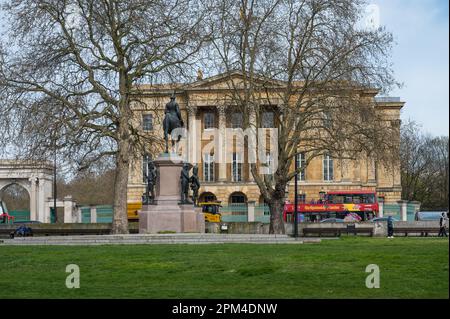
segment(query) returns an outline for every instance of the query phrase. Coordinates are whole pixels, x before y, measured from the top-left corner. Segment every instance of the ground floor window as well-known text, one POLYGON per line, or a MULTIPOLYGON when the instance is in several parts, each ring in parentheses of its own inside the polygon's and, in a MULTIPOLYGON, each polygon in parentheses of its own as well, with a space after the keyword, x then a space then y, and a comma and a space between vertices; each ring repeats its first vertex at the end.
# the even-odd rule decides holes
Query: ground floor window
POLYGON ((247 204, 246 206, 247 201, 246 196, 242 193, 235 193, 230 196, 229 205, 231 208, 231 213, 234 215, 246 215, 247 213, 247 204))
POLYGON ((233 182, 238 182, 242 181, 242 157, 240 153, 233 153, 232 172, 232 178, 233 182))

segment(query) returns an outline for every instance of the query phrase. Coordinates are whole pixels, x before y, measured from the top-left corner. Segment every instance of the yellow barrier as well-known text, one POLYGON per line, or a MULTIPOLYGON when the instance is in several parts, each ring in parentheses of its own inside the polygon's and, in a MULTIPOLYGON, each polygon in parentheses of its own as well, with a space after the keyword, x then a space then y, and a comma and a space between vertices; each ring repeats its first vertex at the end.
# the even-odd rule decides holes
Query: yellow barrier
POLYGON ((142 203, 140 202, 130 202, 128 203, 127 204, 127 210, 128 220, 138 220, 139 218, 137 211, 142 209, 142 203))

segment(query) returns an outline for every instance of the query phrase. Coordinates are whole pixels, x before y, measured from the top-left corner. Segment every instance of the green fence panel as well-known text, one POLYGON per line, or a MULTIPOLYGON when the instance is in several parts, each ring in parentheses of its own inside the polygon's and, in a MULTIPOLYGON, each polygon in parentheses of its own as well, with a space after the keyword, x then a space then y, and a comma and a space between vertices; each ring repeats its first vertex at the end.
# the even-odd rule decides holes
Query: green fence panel
POLYGON ((248 220, 248 216, 246 215, 222 215, 221 218, 222 221, 225 222, 247 222, 248 220))
POLYGON ((16 210, 14 211, 10 211, 9 214, 10 215, 14 217, 14 222, 30 221, 30 211, 24 210, 16 210))
POLYGON ((391 216, 396 219, 399 220, 401 220, 401 205, 399 204, 394 203, 390 203, 388 204, 384 204, 383 213, 384 216, 391 216))
POLYGON ((270 223, 270 215, 258 215, 260 216, 255 216, 255 221, 257 222, 266 223, 270 223))
POLYGON ((221 212, 226 213, 224 214, 229 213, 237 215, 247 215, 248 211, 248 208, 246 204, 231 204, 229 205, 225 205, 220 208, 221 212))
POLYGON ((412 204, 407 204, 407 221, 413 221, 415 220, 416 208, 417 208, 416 205, 412 204))
POLYGON ((255 215, 270 215, 270 209, 268 205, 255 205, 255 215))
POLYGON ((82 223, 90 223, 91 221, 91 216, 90 207, 81 207, 82 223))
POLYGON ((96 207, 97 211, 97 223, 111 223, 113 219, 113 207, 110 205, 101 205, 103 206, 98 206, 96 207))

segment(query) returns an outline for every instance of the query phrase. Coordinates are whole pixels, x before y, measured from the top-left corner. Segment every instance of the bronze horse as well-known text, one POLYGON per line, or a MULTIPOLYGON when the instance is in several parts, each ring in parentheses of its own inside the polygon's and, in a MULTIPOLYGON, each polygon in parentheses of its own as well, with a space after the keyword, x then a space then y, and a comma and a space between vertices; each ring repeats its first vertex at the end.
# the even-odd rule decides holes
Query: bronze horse
MULTIPOLYGON (((164 134, 165 144, 166 145, 165 149, 165 153, 168 153, 168 138, 169 134, 171 134, 174 129, 179 128, 184 126, 179 107, 178 103, 175 100, 175 95, 172 95, 170 99, 172 100, 166 104, 165 111, 165 117, 163 123, 164 134)), ((180 133, 177 137, 177 143, 179 142, 182 136, 180 133)), ((172 137, 172 147, 174 147, 174 141, 172 137)))

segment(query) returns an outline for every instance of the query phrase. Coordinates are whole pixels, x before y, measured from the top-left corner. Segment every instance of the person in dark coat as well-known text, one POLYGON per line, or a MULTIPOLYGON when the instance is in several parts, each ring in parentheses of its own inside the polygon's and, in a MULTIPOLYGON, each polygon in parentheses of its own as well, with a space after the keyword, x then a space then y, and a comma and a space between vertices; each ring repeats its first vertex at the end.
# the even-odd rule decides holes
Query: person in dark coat
POLYGON ((388 238, 394 238, 393 233, 394 235, 394 224, 393 226, 394 222, 392 216, 389 216, 387 222, 388 238))
POLYGON ((440 218, 439 224, 440 228, 439 232, 438 237, 444 237, 445 234, 445 237, 448 237, 446 230, 447 224, 447 218, 446 213, 442 213, 441 217, 440 218))

